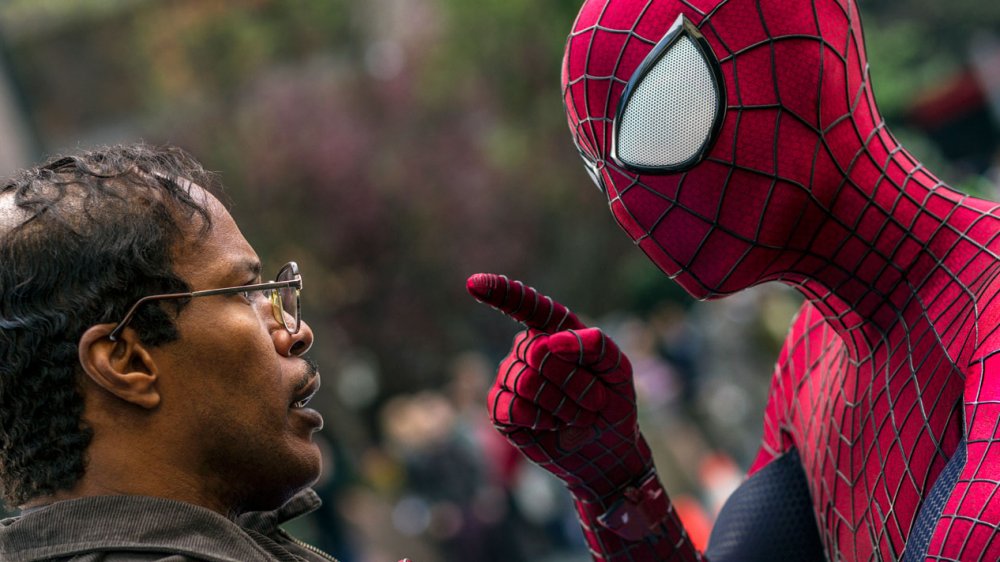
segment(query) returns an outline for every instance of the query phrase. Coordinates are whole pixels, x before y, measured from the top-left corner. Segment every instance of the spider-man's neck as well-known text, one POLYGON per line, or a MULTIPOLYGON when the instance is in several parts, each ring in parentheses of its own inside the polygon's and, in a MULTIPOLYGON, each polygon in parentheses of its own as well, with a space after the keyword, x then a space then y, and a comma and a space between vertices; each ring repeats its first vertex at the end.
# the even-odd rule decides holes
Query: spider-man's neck
POLYGON ((996 204, 968 197, 941 183, 884 132, 884 155, 881 166, 856 165, 846 170, 846 179, 832 191, 827 206, 828 217, 814 233, 805 251, 800 251, 777 277, 794 285, 821 310, 859 356, 863 356, 879 341, 891 340, 900 331, 933 330, 934 340, 943 345, 954 360, 970 350, 969 320, 979 313, 975 304, 983 293, 991 288, 998 262, 1000 222, 996 204))

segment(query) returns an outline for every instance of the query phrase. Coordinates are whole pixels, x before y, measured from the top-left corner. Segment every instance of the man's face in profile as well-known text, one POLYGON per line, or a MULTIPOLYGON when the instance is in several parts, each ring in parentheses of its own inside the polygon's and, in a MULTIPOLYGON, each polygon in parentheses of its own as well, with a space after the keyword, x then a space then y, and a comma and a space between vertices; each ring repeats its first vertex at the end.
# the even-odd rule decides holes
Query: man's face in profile
MULTIPOLYGON (((293 405, 314 391, 319 382, 315 369, 300 356, 312 345, 313 334, 304 321, 297 334, 291 334, 275 318, 267 298, 239 293, 191 299, 175 320, 180 339, 149 350, 160 373, 161 413, 172 418, 170 434, 159 438, 174 440, 190 453, 184 458, 163 461, 184 464, 186 472, 202 482, 191 484, 215 486, 227 503, 245 510, 272 508, 317 479, 321 469, 320 452, 311 435, 322 426, 322 419, 314 411, 293 405)), ((205 198, 214 224, 203 235, 196 224, 186 226, 185 240, 174 252, 174 270, 194 291, 261 283, 260 261, 225 208, 212 196, 195 186, 191 194, 205 198)))

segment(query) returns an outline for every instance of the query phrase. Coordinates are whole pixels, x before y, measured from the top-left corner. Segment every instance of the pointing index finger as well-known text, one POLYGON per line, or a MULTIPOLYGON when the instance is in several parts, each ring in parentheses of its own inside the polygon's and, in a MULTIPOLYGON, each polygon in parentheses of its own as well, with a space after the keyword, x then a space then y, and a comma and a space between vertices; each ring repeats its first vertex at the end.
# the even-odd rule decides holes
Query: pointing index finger
POLYGON ((571 329, 582 329, 587 328, 573 312, 560 303, 517 280, 512 280, 503 275, 480 273, 467 278, 467 289, 472 296, 481 302, 489 305, 528 327, 548 333, 571 329))

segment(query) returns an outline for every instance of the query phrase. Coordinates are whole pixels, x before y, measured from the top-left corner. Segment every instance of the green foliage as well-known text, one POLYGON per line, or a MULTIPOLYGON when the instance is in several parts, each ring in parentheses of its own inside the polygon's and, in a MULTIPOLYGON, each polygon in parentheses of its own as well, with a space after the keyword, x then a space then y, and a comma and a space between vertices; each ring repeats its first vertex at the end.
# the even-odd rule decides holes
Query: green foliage
POLYGON ((942 49, 932 41, 923 40, 934 33, 923 22, 908 20, 881 23, 874 22, 866 26, 866 38, 873 85, 883 116, 892 121, 900 121, 915 95, 959 69, 961 62, 955 54, 942 49))
MULTIPOLYGON (((107 0, 13 0, 0 5, 0 27, 34 125, 47 153, 80 144, 138 138, 182 144, 223 174, 237 220, 268 263, 297 258, 311 279, 304 299, 317 334, 334 334, 316 350, 333 364, 344 348, 368 346, 382 359, 389 391, 440 383, 443 359, 466 347, 504 341, 515 326, 473 304, 463 292, 464 276, 484 269, 518 276, 593 316, 624 309, 646 311, 663 301, 690 302, 643 257, 614 223, 604 196, 592 187, 571 144, 562 107, 559 79, 562 51, 580 0, 391 0, 302 2, 298 0, 107 0)), ((894 130, 932 169, 947 170, 938 150, 919 132, 902 126, 912 98, 962 65, 969 38, 977 29, 998 27, 1000 4, 955 0, 951 2, 866 0, 863 6, 875 92, 894 130)), ((961 183, 979 190, 980 179, 961 183)))

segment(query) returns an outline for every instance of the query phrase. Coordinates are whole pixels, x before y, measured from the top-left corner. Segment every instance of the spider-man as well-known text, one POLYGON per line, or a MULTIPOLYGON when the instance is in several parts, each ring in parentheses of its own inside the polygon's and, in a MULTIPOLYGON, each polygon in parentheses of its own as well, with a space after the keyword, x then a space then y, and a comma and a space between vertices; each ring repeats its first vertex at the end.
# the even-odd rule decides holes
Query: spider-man
POLYGON ((488 402, 495 425, 528 456, 567 482, 594 557, 599 560, 1000 560, 1000 352, 998 281, 1000 270, 1000 207, 946 187, 896 142, 875 107, 857 6, 848 0, 590 0, 581 9, 566 47, 563 71, 564 100, 575 143, 619 224, 656 265, 697 299, 716 299, 769 280, 787 283, 806 296, 777 361, 764 418, 764 440, 747 478, 719 514, 706 554, 695 551, 663 490, 637 423, 629 360, 598 330, 586 327, 563 306, 507 278, 483 273, 468 280, 471 293, 528 325, 501 366, 488 402))

